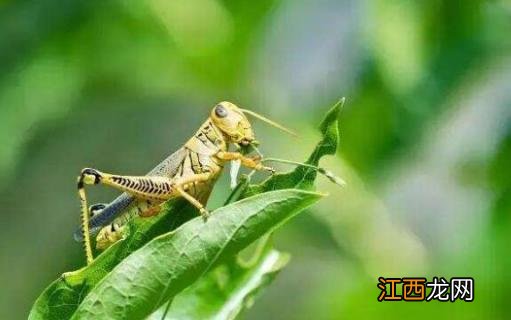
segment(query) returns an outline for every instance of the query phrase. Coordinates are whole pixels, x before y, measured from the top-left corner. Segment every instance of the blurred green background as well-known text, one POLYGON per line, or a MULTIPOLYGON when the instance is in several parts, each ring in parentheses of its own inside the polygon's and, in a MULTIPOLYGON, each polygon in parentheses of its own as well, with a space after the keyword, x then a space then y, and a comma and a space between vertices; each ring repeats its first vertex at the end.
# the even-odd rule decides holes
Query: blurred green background
MULTIPOLYGON (((348 98, 340 120, 341 140, 340 154, 322 163, 348 182, 342 190, 322 180, 318 188, 331 196, 281 229, 276 236, 276 247, 292 254, 292 261, 245 315, 247 319, 379 319, 402 318, 505 319, 511 310, 511 275, 511 3, 506 0, 483 1, 329 0, 312 1, 270 0, 251 1, 181 0, 109 1, 0 0, 0 258, 0 319, 24 319, 37 295, 61 273, 84 265, 82 249, 70 236, 80 219, 74 178, 86 165, 115 173, 142 174, 182 144, 195 131, 218 101, 228 100, 271 117, 301 132, 299 142, 259 122, 254 125, 265 155, 302 161, 318 139, 315 127, 328 107, 342 96, 348 98), (475 301, 450 303, 378 302, 377 276, 471 276, 475 278, 475 301)), ((230 190, 225 176, 218 184, 208 207, 217 208, 230 190)), ((91 200, 106 201, 117 193, 104 188, 92 188, 91 200)))

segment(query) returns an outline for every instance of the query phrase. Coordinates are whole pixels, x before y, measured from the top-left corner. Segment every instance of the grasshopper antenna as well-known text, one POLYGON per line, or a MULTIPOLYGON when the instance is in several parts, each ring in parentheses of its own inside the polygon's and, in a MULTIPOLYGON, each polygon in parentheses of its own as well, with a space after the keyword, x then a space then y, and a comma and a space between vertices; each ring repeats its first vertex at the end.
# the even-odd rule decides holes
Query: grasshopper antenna
POLYGON ((289 129, 267 118, 252 111, 245 109, 240 108, 240 109, 243 113, 248 114, 266 123, 279 129, 293 136, 298 137, 296 133, 289 129))

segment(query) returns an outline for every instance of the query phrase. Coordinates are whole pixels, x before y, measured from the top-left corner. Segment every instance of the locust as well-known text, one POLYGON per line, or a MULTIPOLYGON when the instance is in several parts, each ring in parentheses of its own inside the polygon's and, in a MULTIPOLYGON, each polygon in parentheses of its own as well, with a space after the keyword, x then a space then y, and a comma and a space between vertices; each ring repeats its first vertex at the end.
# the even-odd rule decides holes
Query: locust
POLYGON ((81 226, 75 233, 75 239, 83 242, 87 265, 94 260, 90 237, 96 235, 96 248, 102 250, 122 238, 122 226, 134 216, 147 217, 157 215, 162 209, 162 205, 168 200, 180 197, 185 199, 195 207, 206 222, 209 213, 205 206, 209 196, 226 163, 233 161, 253 170, 275 172, 274 168, 263 165, 260 156, 247 156, 243 149, 251 146, 255 147, 259 144, 247 116, 252 116, 295 136, 291 130, 250 110, 243 109, 230 102, 224 101, 214 106, 209 116, 192 137, 180 148, 165 159, 146 175, 138 176, 130 176, 107 173, 91 168, 84 168, 78 177, 77 184, 81 208, 81 226), (88 207, 85 189, 85 185, 105 185, 124 192, 108 204, 96 204, 88 207), (236 146, 236 151, 229 151, 231 145, 236 146))

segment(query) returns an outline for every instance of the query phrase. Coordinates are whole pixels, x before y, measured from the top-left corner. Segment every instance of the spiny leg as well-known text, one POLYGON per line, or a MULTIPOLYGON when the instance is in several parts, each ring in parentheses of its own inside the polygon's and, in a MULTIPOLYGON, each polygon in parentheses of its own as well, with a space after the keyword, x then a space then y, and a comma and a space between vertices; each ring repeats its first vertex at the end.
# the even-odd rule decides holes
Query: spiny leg
POLYGON ((199 173, 173 179, 162 176, 129 176, 115 175, 101 172, 95 169, 87 168, 83 170, 79 180, 84 184, 101 184, 110 186, 130 194, 141 200, 155 201, 160 202, 165 201, 181 193, 174 189, 193 183, 207 181, 212 177, 210 172, 199 173))
MULTIPOLYGON (((90 178, 86 178, 83 173, 78 177, 77 188, 78 186, 78 193, 80 201, 81 207, 81 220, 82 226, 83 242, 86 259, 87 265, 93 262, 93 257, 92 250, 90 242, 89 217, 89 211, 87 205, 87 201, 85 192, 84 187, 85 180, 90 178)), ((90 180, 86 182, 91 182, 90 180)))
POLYGON ((157 200, 164 201, 169 199, 169 196, 172 192, 172 180, 163 176, 127 176, 110 174, 101 172, 95 169, 86 168, 82 172, 81 177, 84 184, 101 184, 109 186, 128 193, 140 199, 147 200, 157 200))
POLYGON ((84 246, 88 265, 92 262, 93 258, 90 240, 89 223, 89 212, 87 209, 87 203, 84 185, 104 184, 129 193, 142 200, 150 200, 165 201, 177 195, 182 196, 199 209, 203 217, 207 217, 207 212, 199 201, 185 191, 184 186, 188 184, 209 180, 211 176, 209 172, 182 177, 178 179, 171 179, 161 176, 123 176, 104 173, 94 169, 87 168, 82 170, 81 174, 78 178, 78 191, 80 198, 82 209, 82 231, 84 234, 84 246))
POLYGON ((118 189, 132 194, 141 199, 150 200, 168 200, 172 195, 172 188, 170 179, 163 177, 148 177, 144 176, 138 177, 130 177, 107 174, 91 168, 87 168, 82 170, 77 183, 79 196, 81 204, 81 217, 84 247, 87 263, 88 265, 93 261, 93 257, 90 238, 89 221, 89 211, 87 207, 87 200, 84 185, 102 184, 109 185, 118 189))

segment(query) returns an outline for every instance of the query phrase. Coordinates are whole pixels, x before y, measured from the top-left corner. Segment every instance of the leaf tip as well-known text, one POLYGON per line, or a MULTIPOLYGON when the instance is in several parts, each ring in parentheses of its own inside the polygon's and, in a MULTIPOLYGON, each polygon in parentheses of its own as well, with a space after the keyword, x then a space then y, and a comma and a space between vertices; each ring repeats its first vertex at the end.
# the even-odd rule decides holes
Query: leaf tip
POLYGON ((336 104, 337 106, 338 104, 340 110, 341 109, 344 107, 345 100, 346 102, 346 97, 341 97, 336 104))
POLYGON ((342 97, 334 104, 326 114, 323 120, 320 125, 320 129, 323 134, 327 132, 329 127, 335 123, 335 126, 342 107, 343 108, 345 101, 345 97, 342 97))

